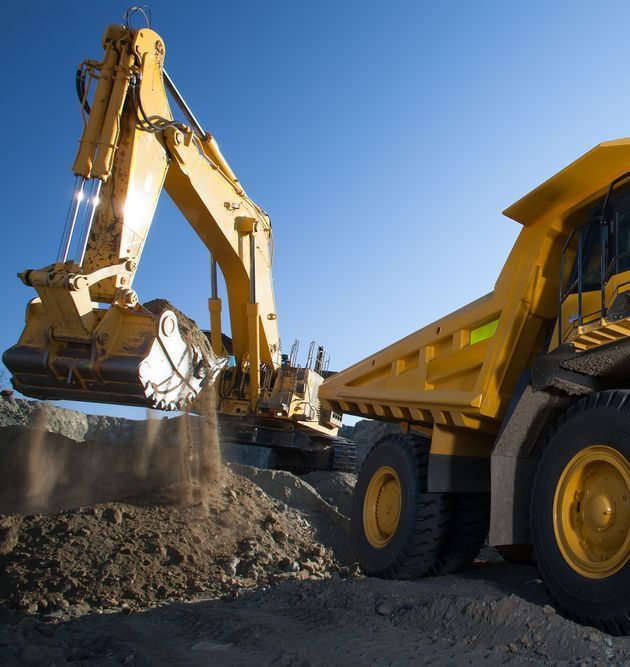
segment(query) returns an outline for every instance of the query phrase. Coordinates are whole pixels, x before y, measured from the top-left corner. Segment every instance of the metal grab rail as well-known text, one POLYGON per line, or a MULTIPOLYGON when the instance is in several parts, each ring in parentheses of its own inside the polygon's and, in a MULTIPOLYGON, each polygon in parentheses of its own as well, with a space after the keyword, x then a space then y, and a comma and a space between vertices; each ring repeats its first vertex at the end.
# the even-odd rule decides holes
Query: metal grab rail
MULTIPOLYGON (((578 310, 576 320, 579 326, 583 326, 583 281, 584 277, 583 254, 584 240, 586 236, 585 231, 595 224, 592 220, 572 230, 563 247, 560 266, 560 285, 558 305, 558 346, 562 345, 563 341, 562 314, 562 306, 570 294, 574 293, 576 286, 578 295, 578 310), (576 278, 564 289, 563 285, 566 265, 566 253, 577 232, 578 236, 577 261, 576 278)), ((605 293, 606 286, 611 277, 618 272, 619 260, 630 255, 630 248, 619 253, 619 221, 617 217, 613 220, 607 220, 607 209, 612 192, 615 186, 630 177, 630 170, 611 181, 604 199, 599 219, 600 235, 600 273, 599 288, 601 296, 600 318, 605 318, 607 311, 605 293), (611 253, 606 237, 606 230, 610 228, 614 224, 615 253, 611 253)))

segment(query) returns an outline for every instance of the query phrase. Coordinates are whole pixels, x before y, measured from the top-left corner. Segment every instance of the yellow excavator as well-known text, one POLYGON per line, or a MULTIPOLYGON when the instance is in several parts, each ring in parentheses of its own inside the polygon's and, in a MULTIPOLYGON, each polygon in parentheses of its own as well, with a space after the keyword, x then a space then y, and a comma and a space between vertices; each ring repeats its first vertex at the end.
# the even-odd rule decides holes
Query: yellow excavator
POLYGON ((28 303, 25 328, 17 344, 4 353, 3 361, 12 374, 13 387, 23 394, 40 399, 64 399, 144 406, 166 410, 188 410, 203 389, 214 385, 223 438, 233 442, 271 447, 277 453, 276 466, 292 469, 353 470, 355 459, 354 444, 337 436, 342 416, 321 407, 317 391, 328 371, 328 355, 322 347, 312 343, 305 366, 297 365, 297 343, 288 356, 281 351, 272 280, 273 235, 269 216, 249 198, 211 135, 203 130, 164 68, 165 45, 142 8, 133 7, 127 12, 124 25, 109 25, 103 37, 104 56, 101 61, 85 60, 77 70, 76 83, 84 125, 73 169, 76 180, 58 255, 54 264, 18 274, 23 283, 34 288, 38 296, 28 303), (210 331, 204 333, 167 302, 156 300, 142 306, 132 286, 160 193, 163 187, 210 252, 210 331), (225 280, 232 336, 224 334, 218 286, 219 268, 225 280), (140 11, 148 25, 134 30, 130 19, 140 11), (171 110, 169 96, 184 120, 176 120, 171 110))
POLYGON ((410 335, 324 381, 319 395, 327 409, 401 424, 403 433, 387 436, 375 444, 360 471, 354 498, 352 529, 360 562, 366 574, 387 578, 409 578, 457 571, 473 562, 487 537, 509 561, 532 557, 559 609, 574 619, 614 634, 630 634, 630 138, 600 144, 503 212, 523 226, 492 293, 410 335))

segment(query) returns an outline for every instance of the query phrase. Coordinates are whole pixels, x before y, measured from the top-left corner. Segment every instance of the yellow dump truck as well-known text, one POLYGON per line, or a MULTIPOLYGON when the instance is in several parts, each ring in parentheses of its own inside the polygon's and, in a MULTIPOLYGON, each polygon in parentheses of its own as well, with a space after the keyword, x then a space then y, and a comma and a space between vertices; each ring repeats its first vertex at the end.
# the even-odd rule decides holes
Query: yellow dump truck
POLYGON ((486 537, 509 559, 522 558, 529 548, 549 591, 564 614, 617 635, 630 633, 630 254, 630 138, 600 144, 507 209, 504 213, 523 227, 492 292, 326 380, 318 395, 327 409, 402 424, 402 434, 383 437, 368 454, 357 482, 353 514, 353 533, 361 565, 367 574, 387 578, 408 578, 456 571, 474 560, 486 537))

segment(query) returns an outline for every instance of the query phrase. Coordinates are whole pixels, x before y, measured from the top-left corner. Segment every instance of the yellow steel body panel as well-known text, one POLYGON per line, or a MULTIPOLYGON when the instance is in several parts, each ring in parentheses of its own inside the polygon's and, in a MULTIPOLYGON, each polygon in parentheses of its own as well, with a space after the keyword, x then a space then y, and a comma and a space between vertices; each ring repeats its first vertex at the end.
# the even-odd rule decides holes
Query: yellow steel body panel
POLYGON ((562 170, 504 211, 504 215, 527 226, 537 222, 544 216, 563 216, 581 204, 589 197, 596 196, 616 177, 630 170, 630 137, 601 143, 562 170))
POLYGON ((77 76, 84 126, 73 168, 78 181, 57 263, 19 274, 24 283, 36 289, 40 298, 28 307, 26 326, 18 344, 5 353, 16 387, 30 396, 106 401, 178 410, 192 403, 205 375, 214 378, 221 368, 217 360, 211 372, 201 368, 199 345, 184 346, 178 332, 159 332, 160 322, 178 322, 171 310, 156 314, 141 306, 132 286, 160 194, 164 188, 211 254, 209 282, 213 293, 208 301, 211 323, 211 344, 217 355, 225 355, 222 331, 222 303, 217 290, 217 264, 225 279, 235 368, 223 374, 217 407, 223 414, 288 419, 293 427, 320 435, 335 435, 340 422, 338 416, 321 411, 316 393, 323 376, 311 369, 306 398, 296 385, 288 388, 288 414, 263 408, 260 394, 267 398, 275 376, 288 368, 282 361, 272 278, 273 239, 270 217, 249 198, 211 135, 203 131, 164 71, 165 47, 162 38, 150 28, 108 27, 103 38, 104 58, 100 61, 84 60, 77 76), (174 119, 167 96, 167 88, 189 124, 174 119), (75 221, 80 210, 85 221, 86 238, 76 232, 75 221), (79 236, 72 259, 67 260, 74 234, 79 236))
MULTIPOLYGON (((120 26, 109 26, 103 39, 104 61, 85 61, 84 65, 96 76, 98 83, 73 168, 76 175, 103 181, 82 265, 58 264, 41 270, 44 277, 57 272, 61 278, 53 285, 48 277, 37 286, 31 278, 60 335, 77 339, 90 339, 96 321, 91 314, 93 303, 120 303, 121 289, 129 294, 163 186, 216 260, 226 278, 234 354, 238 362, 257 369, 260 361, 275 369, 279 366, 280 344, 272 281, 272 232, 269 217, 248 197, 211 136, 199 137, 181 123, 174 124, 164 85, 165 46, 159 34, 149 29, 127 30, 120 26), (86 277, 83 291, 67 292, 67 275, 86 277), (255 265, 256 315, 252 321, 250 270, 255 265), (133 95, 131 81, 137 81, 137 90, 133 95), (256 255, 254 263, 250 255, 252 246, 256 255), (139 117, 139 108, 146 120, 139 117)), ((220 302, 217 298, 212 304, 214 324, 220 324, 220 302)), ((214 332, 215 345, 220 338, 220 329, 214 332)), ((258 384, 253 382, 253 394, 258 394, 258 384)), ((135 297, 128 305, 133 306, 138 302, 135 297)))
MULTIPOLYGON (((595 200, 603 195, 613 179, 630 170, 630 138, 600 144, 505 211, 506 215, 522 223, 523 227, 498 279, 493 292, 400 340, 349 368, 328 378, 320 388, 320 397, 327 408, 369 418, 401 421, 433 429, 433 437, 439 449, 444 442, 444 427, 453 429, 449 451, 472 455, 479 450, 470 438, 470 431, 496 433, 511 398, 518 378, 540 352, 552 322, 557 318, 561 253, 571 230, 587 220, 583 216, 595 200)), ((577 309, 572 295, 565 301, 563 325, 568 341, 581 334, 568 319, 577 309)), ((630 272, 612 278, 607 287, 607 302, 630 285, 630 272)), ((593 313, 593 320, 599 325, 599 292, 591 294, 585 293, 584 313, 593 313)))

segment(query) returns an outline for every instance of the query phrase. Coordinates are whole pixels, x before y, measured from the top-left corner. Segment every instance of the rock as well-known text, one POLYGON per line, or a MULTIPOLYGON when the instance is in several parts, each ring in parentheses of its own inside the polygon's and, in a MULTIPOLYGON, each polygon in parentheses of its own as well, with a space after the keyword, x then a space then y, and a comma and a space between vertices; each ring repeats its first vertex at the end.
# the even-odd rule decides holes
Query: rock
POLYGON ((57 610, 64 610, 64 611, 69 609, 70 605, 68 601, 62 597, 55 600, 55 606, 57 610))
POLYGON ((376 613, 382 616, 389 616, 394 613, 395 609, 391 602, 382 600, 376 603, 375 608, 376 613))
POLYGON ((5 556, 12 552, 15 547, 18 543, 19 537, 19 531, 21 520, 17 517, 8 516, 0 519, 0 556, 5 556))
POLYGON ((226 562, 223 568, 225 573, 228 577, 232 577, 236 576, 237 569, 241 561, 237 556, 233 556, 231 559, 226 562))
POLYGON ((185 562, 185 556, 180 549, 174 546, 167 546, 167 551, 169 559, 169 564, 180 565, 185 562))
POLYGON ((352 440, 355 444, 357 448, 357 457, 356 470, 359 470, 366 456, 374 444, 383 437, 391 433, 401 433, 401 425, 373 420, 359 420, 353 427, 345 425, 340 430, 339 435, 352 440))
POLYGON ((555 609, 551 606, 547 604, 543 606, 542 611, 545 615, 553 615, 557 613, 555 609))
POLYGON ((315 563, 309 560, 302 562, 302 569, 306 571, 310 574, 314 574, 317 570, 318 569, 315 563))
POLYGON ((122 523, 123 517, 121 509, 117 507, 108 507, 103 511, 102 518, 107 521, 115 525, 119 525, 122 523))

